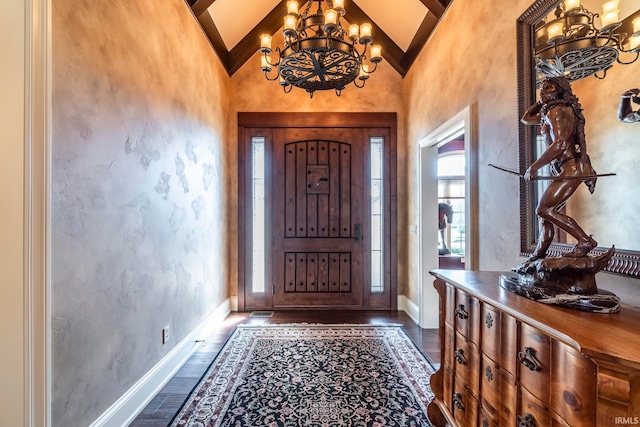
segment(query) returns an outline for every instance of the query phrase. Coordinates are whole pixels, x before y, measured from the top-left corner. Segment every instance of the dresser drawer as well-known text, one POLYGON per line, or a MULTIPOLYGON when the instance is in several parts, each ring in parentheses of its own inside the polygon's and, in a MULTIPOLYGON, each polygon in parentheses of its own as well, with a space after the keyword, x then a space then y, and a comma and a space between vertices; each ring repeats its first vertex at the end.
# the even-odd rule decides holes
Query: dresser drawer
POLYGON ((479 319, 480 313, 479 302, 476 298, 469 295, 465 292, 458 289, 456 292, 455 307, 453 311, 454 313, 454 325, 456 330, 458 331, 470 341, 477 344, 479 343, 479 319))
POLYGON ((456 337, 455 346, 452 357, 454 369, 457 377, 466 384, 469 377, 469 373, 471 362, 470 357, 469 344, 464 336, 460 332, 456 332, 456 337))
POLYGON ((500 378, 500 369, 499 365, 486 355, 484 353, 482 357, 481 374, 482 404, 493 416, 497 416, 500 406, 501 397, 500 393, 501 389, 500 378))
POLYGON ((516 416, 517 427, 538 427, 551 426, 551 417, 546 405, 530 393, 525 389, 521 387, 521 397, 516 416))
POLYGON ((456 340, 455 349, 453 352, 453 364, 456 378, 460 381, 465 384, 472 394, 477 397, 479 393, 479 353, 477 348, 474 343, 469 342, 461 333, 456 332, 456 340))
POLYGON ((469 326, 472 320, 469 295, 463 291, 458 289, 456 292, 454 315, 454 321, 455 329, 465 337, 469 336, 470 327, 469 326))
POLYGON ((498 427, 499 425, 498 421, 495 421, 490 414, 486 411, 484 407, 481 407, 481 409, 479 413, 478 426, 483 427, 498 427))
POLYGON ((456 343, 456 332, 452 325, 445 323, 444 328, 444 335, 443 340, 445 341, 441 344, 442 348, 441 352, 443 357, 442 363, 449 369, 454 369, 454 355, 456 343))
POLYGON ((481 351, 495 362, 515 376, 516 372, 517 334, 517 322, 513 317, 505 313, 502 313, 489 304, 484 303, 482 306, 480 320, 481 342, 481 351))
POLYGON ((517 402, 518 396, 518 388, 515 379, 508 371, 502 369, 500 370, 501 388, 500 394, 501 396, 501 405, 499 410, 500 416, 499 424, 503 426, 517 426, 517 415, 515 402, 517 402))
POLYGON ((486 412, 495 420, 504 425, 514 425, 515 413, 514 409, 514 404, 517 400, 517 386, 514 377, 508 372, 500 368, 498 364, 485 355, 482 356, 481 383, 481 405, 486 412))
POLYGON ((521 384, 530 392, 547 405, 549 401, 550 385, 550 341, 549 337, 540 331, 522 322, 521 327, 521 343, 517 355, 517 359, 519 363, 519 379, 521 384))
POLYGON ((462 383, 456 379, 454 382, 454 388, 451 397, 451 405, 454 417, 459 426, 472 426, 477 423, 478 415, 478 404, 475 398, 462 383))
POLYGON ((454 383, 454 375, 452 370, 446 367, 443 370, 443 398, 442 400, 449 410, 450 413, 453 414, 452 398, 454 383))
POLYGON ((456 289, 451 285, 447 283, 444 289, 445 294, 443 299, 446 300, 446 304, 442 307, 444 319, 447 324, 454 326, 455 324, 455 306, 456 298, 455 300, 456 293, 456 289))
POLYGON ((500 362, 501 336, 501 313, 487 303, 482 304, 481 317, 481 348, 482 352, 496 362, 500 362))
POLYGON ((574 349, 558 341, 553 340, 552 347, 551 390, 550 409, 556 413, 569 424, 573 426, 583 426, 596 425, 596 407, 591 403, 596 401, 597 379, 597 369, 595 363, 574 349))
POLYGON ((505 313, 501 313, 501 349, 500 362, 501 368, 510 373, 515 378, 517 375, 518 360, 517 356, 518 350, 518 328, 519 322, 513 317, 505 313))

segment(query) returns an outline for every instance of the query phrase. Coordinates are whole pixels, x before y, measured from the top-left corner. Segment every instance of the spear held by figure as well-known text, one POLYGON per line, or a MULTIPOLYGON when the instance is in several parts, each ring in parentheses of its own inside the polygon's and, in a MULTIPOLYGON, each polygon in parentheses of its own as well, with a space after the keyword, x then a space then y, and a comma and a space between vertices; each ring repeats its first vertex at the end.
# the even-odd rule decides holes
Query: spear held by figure
MULTIPOLYGON (((569 176, 549 175, 537 176, 529 178, 532 180, 549 180, 553 181, 558 180, 583 179, 588 179, 600 177, 615 176, 617 173, 605 173, 601 174, 592 174, 577 176, 569 176)), ((515 170, 510 169, 492 164, 488 165, 494 168, 506 172, 510 174, 518 176, 524 180, 524 173, 521 173, 515 170)))

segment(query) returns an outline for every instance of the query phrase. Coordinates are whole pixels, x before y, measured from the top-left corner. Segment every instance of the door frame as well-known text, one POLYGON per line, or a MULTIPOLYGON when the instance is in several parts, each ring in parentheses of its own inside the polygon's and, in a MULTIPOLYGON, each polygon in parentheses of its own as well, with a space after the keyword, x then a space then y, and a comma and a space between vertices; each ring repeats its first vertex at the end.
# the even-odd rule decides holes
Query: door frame
POLYGON ((51 412, 52 403, 51 390, 51 297, 52 287, 50 277, 50 201, 49 197, 52 141, 51 120, 51 79, 52 71, 51 48, 52 31, 51 26, 51 0, 28 0, 22 5, 24 22, 24 157, 23 252, 22 256, 24 273, 22 282, 23 294, 22 316, 23 320, 23 367, 24 389, 22 394, 24 426, 38 426, 47 427, 52 425, 51 412))
POLYGON ((419 171, 420 175, 419 204, 419 260, 419 305, 420 327, 425 328, 437 328, 439 324, 438 294, 432 284, 434 279, 428 272, 438 268, 438 253, 436 245, 438 231, 436 226, 438 201, 437 172, 438 144, 448 141, 459 135, 464 135, 465 171, 465 270, 477 270, 479 257, 478 244, 478 201, 477 114, 475 103, 466 107, 419 141, 419 171))
MULTIPOLYGON (((251 170, 246 163, 251 160, 250 146, 247 142, 248 138, 259 135, 269 136, 271 128, 374 128, 383 130, 388 141, 385 147, 385 162, 383 166, 389 172, 384 185, 385 203, 388 203, 389 209, 385 219, 385 263, 387 267, 384 275, 385 285, 389 290, 389 310, 397 310, 397 113, 289 113, 285 112, 265 113, 253 113, 239 112, 238 117, 238 296, 238 310, 243 311, 259 309, 269 309, 273 307, 270 286, 266 287, 264 298, 260 306, 248 305, 245 296, 249 285, 247 272, 251 265, 250 253, 251 249, 251 228, 252 200, 248 185, 251 170)), ((361 309, 376 309, 366 305, 361 309)))

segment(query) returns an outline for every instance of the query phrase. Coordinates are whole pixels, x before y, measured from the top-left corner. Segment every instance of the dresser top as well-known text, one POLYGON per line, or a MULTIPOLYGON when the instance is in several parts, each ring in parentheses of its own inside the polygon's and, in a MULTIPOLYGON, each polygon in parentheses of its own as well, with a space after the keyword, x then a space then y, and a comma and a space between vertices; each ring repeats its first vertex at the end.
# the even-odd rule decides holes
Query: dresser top
POLYGON ((605 360, 612 363, 628 365, 637 369, 640 362, 640 309, 623 305, 619 313, 608 314, 592 313, 553 306, 533 301, 505 290, 499 284, 500 275, 504 272, 495 272, 460 270, 447 270, 437 269, 429 272, 434 276, 455 286, 502 311, 539 329, 547 334, 580 350, 583 354, 605 360))

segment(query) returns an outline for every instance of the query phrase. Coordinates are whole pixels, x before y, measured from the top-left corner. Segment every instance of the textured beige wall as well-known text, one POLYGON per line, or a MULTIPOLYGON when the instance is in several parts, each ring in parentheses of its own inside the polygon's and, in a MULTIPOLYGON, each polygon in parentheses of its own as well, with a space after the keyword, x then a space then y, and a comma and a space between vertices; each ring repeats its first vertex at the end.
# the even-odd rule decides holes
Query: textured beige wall
MULTIPOLYGON (((237 157, 237 112, 313 112, 317 113, 328 112, 394 112, 398 113, 398 141, 404 140, 404 118, 402 84, 402 77, 384 60, 362 89, 349 84, 338 98, 334 91, 317 91, 312 98, 305 91, 295 88, 286 95, 277 82, 268 82, 260 70, 261 54, 257 53, 232 76, 232 85, 233 97, 231 105, 232 116, 230 126, 231 135, 230 140, 237 157)), ((278 32, 273 38, 273 47, 282 45, 282 34, 278 32)), ((234 179, 232 193, 237 195, 237 179, 234 179)), ((403 294, 403 285, 400 281, 398 293, 403 294)), ((237 211, 237 197, 233 202, 233 209, 237 211)), ((231 288, 230 292, 237 295, 237 288, 231 288)), ((233 252, 237 254, 237 247, 233 247, 233 252)), ((232 281, 232 286, 236 286, 237 281, 232 281)), ((232 233, 237 233, 235 228, 232 233)))
MULTIPOLYGON (((418 224, 418 141, 467 106, 472 104, 477 112, 479 196, 479 267, 484 270, 505 270, 518 263, 519 241, 518 181, 498 174, 486 165, 490 163, 517 166, 516 61, 516 20, 530 4, 531 0, 518 0, 497 9, 493 3, 468 0, 455 0, 452 4, 408 74, 404 81, 405 107, 407 119, 406 155, 400 160, 399 170, 407 170, 405 192, 399 196, 406 211, 402 217, 410 224, 418 224)), ((414 235, 404 243, 406 261, 400 281, 407 283, 409 288, 408 296, 415 302, 418 298, 418 242, 414 235)))
POLYGON ((0 57, 2 61, 0 68, 0 127, 2 131, 0 146, 0 195, 2 195, 2 205, 0 212, 0 268, 2 273, 0 307, 0 340, 2 347, 0 358, 0 423, 4 425, 17 426, 25 425, 24 412, 24 335, 23 272, 24 252, 23 225, 24 211, 23 207, 24 175, 25 126, 24 113, 25 81, 25 2, 1 2, 0 7, 0 57))
MULTIPOLYGON (((640 86, 640 61, 630 65, 615 64, 607 73, 606 78, 601 80, 591 77, 574 83, 571 88, 578 97, 583 108, 586 122, 585 129, 588 151, 594 167, 598 173, 614 172, 617 176, 600 178, 597 183, 595 192, 591 195, 583 185, 568 204, 569 213, 573 216, 588 234, 593 234, 594 238, 603 246, 640 250, 640 197, 635 197, 630 190, 634 188, 640 166, 640 146, 637 142, 640 131, 640 123, 629 124, 618 121, 617 114, 621 94, 629 89, 640 86)), ((633 103, 636 110, 640 107, 633 103)))
MULTIPOLYGON (((640 170, 640 146, 637 139, 640 134, 640 123, 626 124, 618 121, 617 116, 620 94, 631 88, 640 87, 640 61, 630 65, 615 64, 608 72, 605 79, 599 80, 592 77, 572 84, 572 89, 578 97, 583 108, 586 122, 585 131, 588 151, 595 169, 600 173, 612 172, 618 174, 614 177, 603 177, 598 180, 595 192, 591 194, 581 187, 567 204, 568 211, 588 234, 592 234, 601 246, 640 250, 640 218, 637 213, 640 209, 640 198, 638 192, 638 170, 640 170)), ((616 293, 625 303, 640 307, 640 280, 600 272, 597 278, 599 287, 616 293)), ((636 111, 639 105, 634 104, 636 111)), ((626 55, 621 58, 628 60, 626 55)))
MULTIPOLYGON (((473 104, 477 111, 479 194, 478 218, 479 222, 479 269, 505 271, 519 263, 519 224, 518 181, 487 166, 489 162, 517 168, 516 45, 516 19, 531 5, 531 0, 517 0, 504 7, 496 7, 491 1, 455 0, 404 81, 405 107, 407 124, 406 155, 401 158, 398 169, 407 171, 405 191, 399 195, 401 208, 406 210, 398 216, 408 224, 416 224, 418 219, 418 141, 466 106, 473 104)), ((620 129, 626 125, 614 124, 613 109, 617 108, 618 96, 625 89, 639 85, 630 68, 610 73, 599 92, 580 92, 579 84, 574 87, 586 109, 592 109, 593 118, 587 117, 587 137, 593 140, 590 146, 590 152, 607 151, 612 143, 618 152, 632 144, 628 135, 622 139, 598 136, 592 127, 601 115, 607 115, 606 122, 613 128, 620 129), (607 141, 607 150, 598 148, 596 140, 607 141)), ((400 281, 408 285, 408 297, 417 302, 418 293, 418 239, 408 240, 399 244, 406 252, 399 257, 407 261, 400 270, 400 281)), ((640 306, 640 294, 637 290, 638 280, 603 273, 598 276, 599 286, 616 292, 627 303, 640 306)), ((625 184, 620 197, 638 199, 632 192, 635 188, 630 178, 625 184)), ((606 172, 609 167, 605 160, 597 169, 606 172)), ((596 192, 606 192, 601 186, 596 192)), ((613 221, 611 214, 606 216, 608 220, 613 221)))
POLYGON ((229 235, 227 210, 230 182, 228 139, 230 80, 194 19, 185 1, 177 0, 132 2, 128 0, 53 1, 53 33, 51 230, 53 427, 89 425, 119 398, 228 297, 229 263, 228 243, 233 237, 229 235), (173 338, 166 344, 161 344, 161 329, 170 324, 173 338))

